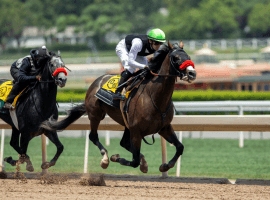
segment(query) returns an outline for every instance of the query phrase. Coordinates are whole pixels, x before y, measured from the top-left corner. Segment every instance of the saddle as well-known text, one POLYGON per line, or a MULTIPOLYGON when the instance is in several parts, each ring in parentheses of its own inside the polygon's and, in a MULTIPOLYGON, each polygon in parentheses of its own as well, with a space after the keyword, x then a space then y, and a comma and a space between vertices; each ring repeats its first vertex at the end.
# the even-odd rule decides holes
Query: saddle
POLYGON ((113 107, 120 109, 120 101, 124 101, 125 103, 123 111, 127 113, 129 104, 131 99, 136 93, 139 87, 148 74, 144 72, 146 71, 144 70, 138 70, 140 71, 134 73, 129 82, 126 83, 122 92, 122 94, 126 97, 122 100, 118 99, 113 99, 113 96, 115 92, 121 77, 118 75, 112 77, 99 89, 95 95, 95 96, 103 102, 113 107))

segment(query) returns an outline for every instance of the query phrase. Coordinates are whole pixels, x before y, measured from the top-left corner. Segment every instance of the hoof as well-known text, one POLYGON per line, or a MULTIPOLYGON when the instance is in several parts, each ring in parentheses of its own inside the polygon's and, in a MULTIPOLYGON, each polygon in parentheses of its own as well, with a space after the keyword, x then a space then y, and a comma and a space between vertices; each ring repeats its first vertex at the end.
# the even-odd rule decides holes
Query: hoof
POLYGON ((106 169, 109 165, 109 160, 104 160, 102 159, 100 163, 100 166, 104 169, 106 169))
POLYGON ((148 165, 144 166, 145 165, 140 165, 140 171, 144 173, 147 173, 148 171, 148 165))
POLYGON ((147 173, 148 171, 148 167, 147 163, 144 158, 144 157, 141 158, 140 167, 140 171, 144 173, 147 173))
POLYGON ((41 166, 42 169, 47 169, 51 166, 50 163, 51 162, 44 162, 41 166))
POLYGON ((161 165, 159 169, 160 172, 167 172, 170 168, 168 164, 165 163, 161 165))
POLYGON ((110 159, 112 162, 118 162, 119 158, 120 160, 120 155, 118 154, 114 155, 112 155, 110 159))
POLYGON ((16 162, 18 161, 13 160, 12 157, 8 157, 4 158, 4 161, 12 165, 12 166, 16 166, 16 162))
POLYGON ((34 170, 32 163, 30 160, 29 156, 28 158, 26 158, 25 162, 27 163, 26 166, 26 170, 30 172, 33 172, 34 170))
POLYGON ((34 169, 32 165, 27 165, 26 168, 27 171, 32 172, 34 171, 34 169))

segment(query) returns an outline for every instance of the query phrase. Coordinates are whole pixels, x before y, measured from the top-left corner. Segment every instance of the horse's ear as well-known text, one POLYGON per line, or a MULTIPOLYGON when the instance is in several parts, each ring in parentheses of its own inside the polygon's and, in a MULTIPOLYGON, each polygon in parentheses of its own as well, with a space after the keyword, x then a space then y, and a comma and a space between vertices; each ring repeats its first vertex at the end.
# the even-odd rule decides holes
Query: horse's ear
POLYGON ((168 45, 170 49, 174 49, 173 48, 172 44, 168 41, 168 45))
POLYGON ((179 47, 183 49, 184 45, 183 41, 181 40, 179 44, 179 47))
POLYGON ((58 51, 58 55, 60 58, 61 54, 60 50, 58 50, 58 51))

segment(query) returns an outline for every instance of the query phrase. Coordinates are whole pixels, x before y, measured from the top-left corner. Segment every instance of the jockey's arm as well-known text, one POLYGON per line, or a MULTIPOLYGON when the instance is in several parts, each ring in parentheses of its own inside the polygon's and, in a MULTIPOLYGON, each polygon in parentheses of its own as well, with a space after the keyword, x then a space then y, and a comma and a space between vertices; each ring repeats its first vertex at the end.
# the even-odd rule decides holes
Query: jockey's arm
POLYGON ((137 57, 138 52, 140 52, 142 50, 143 44, 141 39, 137 38, 136 38, 132 40, 132 45, 128 55, 128 65, 134 68, 139 68, 141 69, 145 67, 146 66, 135 61, 137 57))
POLYGON ((20 68, 19 71, 18 81, 21 82, 31 82, 36 80, 36 76, 31 76, 27 75, 31 70, 31 64, 28 59, 24 59, 20 68))

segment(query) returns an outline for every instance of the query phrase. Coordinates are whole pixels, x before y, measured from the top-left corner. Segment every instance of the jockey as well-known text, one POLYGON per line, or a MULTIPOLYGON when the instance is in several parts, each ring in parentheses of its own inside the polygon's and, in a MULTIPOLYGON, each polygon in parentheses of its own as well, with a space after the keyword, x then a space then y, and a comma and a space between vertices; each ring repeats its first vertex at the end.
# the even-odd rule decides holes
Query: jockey
POLYGON ((8 96, 6 101, 4 105, 4 108, 11 110, 15 109, 12 105, 13 102, 15 97, 25 88, 30 84, 37 81, 38 80, 40 80, 43 67, 45 66, 47 59, 50 56, 45 46, 43 46, 40 48, 31 50, 29 56, 26 56, 14 62, 11 67, 10 71, 15 83, 8 96))
MULTIPOLYGON (((124 39, 120 41, 116 47, 116 53, 120 60, 125 70, 121 74, 121 78, 118 85, 120 85, 127 81, 136 70, 136 68, 144 69, 143 68, 148 69, 148 60, 146 56, 154 53, 160 48, 161 44, 165 42, 165 34, 162 30, 158 29, 152 29, 148 35, 127 35, 124 39)), ((118 87, 114 95, 113 99, 121 99, 122 97, 121 92, 124 86, 118 87)))

